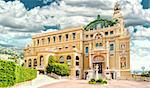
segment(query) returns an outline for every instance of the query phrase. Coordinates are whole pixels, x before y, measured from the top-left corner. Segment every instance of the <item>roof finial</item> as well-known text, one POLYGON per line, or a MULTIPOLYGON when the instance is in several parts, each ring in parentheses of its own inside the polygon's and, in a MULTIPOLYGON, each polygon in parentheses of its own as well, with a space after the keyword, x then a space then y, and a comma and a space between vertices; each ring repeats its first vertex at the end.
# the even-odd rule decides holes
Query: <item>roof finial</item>
POLYGON ((117 1, 115 5, 114 10, 121 10, 120 5, 118 1, 118 0, 117 1))

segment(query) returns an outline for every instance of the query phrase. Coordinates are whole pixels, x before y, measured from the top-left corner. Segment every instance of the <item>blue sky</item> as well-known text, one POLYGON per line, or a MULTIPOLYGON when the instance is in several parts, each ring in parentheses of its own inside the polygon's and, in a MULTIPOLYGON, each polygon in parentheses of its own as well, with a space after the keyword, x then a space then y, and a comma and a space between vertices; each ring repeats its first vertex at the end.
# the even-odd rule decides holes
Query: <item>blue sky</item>
MULTIPOLYGON (((46 31, 50 31, 56 30, 53 28, 60 28, 75 27, 88 24, 91 21, 100 13, 101 17, 111 19, 113 12, 113 8, 116 1, 117 0, 19 0, 0 0, 0 46, 11 48, 10 47, 20 48, 23 49, 31 40, 31 36, 35 34, 40 33, 45 30, 46 32, 45 26, 51 26, 47 28, 53 27, 51 29, 46 31)), ((122 13, 124 17, 126 26, 126 29, 130 31, 131 35, 131 68, 132 69, 136 70, 141 68, 141 66, 146 66, 146 69, 150 69, 150 46, 149 48, 150 40, 150 0, 120 0, 121 10, 122 8, 122 13)))

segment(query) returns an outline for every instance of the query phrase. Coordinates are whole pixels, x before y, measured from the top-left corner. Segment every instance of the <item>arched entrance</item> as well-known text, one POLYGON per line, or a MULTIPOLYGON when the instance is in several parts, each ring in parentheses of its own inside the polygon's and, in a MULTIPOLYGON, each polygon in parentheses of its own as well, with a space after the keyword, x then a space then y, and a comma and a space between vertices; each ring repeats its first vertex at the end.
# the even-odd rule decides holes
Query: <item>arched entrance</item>
POLYGON ((94 73, 95 78, 97 78, 101 77, 103 73, 104 63, 104 57, 102 56, 97 55, 99 56, 94 56, 93 61, 92 59, 94 73))

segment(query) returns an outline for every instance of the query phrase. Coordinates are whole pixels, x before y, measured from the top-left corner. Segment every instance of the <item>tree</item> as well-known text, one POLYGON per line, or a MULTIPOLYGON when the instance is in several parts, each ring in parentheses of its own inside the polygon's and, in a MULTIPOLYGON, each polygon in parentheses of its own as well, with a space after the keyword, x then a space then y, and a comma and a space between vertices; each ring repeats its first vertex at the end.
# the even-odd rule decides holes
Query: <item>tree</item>
POLYGON ((58 63, 56 57, 50 56, 48 60, 48 67, 47 65, 46 72, 49 73, 54 73, 61 76, 68 76, 69 74, 69 66, 66 64, 62 64, 58 63))
POLYGON ((51 63, 56 63, 57 62, 56 57, 52 56, 49 56, 48 61, 48 65, 53 64, 51 63))

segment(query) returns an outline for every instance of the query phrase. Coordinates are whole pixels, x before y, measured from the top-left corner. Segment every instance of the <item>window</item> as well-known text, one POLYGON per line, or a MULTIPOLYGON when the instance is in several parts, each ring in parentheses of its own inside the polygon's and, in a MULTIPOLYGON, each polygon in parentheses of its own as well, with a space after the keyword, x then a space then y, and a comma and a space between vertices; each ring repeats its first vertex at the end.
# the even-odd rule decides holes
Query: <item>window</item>
POLYGON ((48 37, 48 45, 50 42, 50 37, 48 37))
POLYGON ((64 63, 64 57, 62 55, 59 60, 60 63, 64 63))
POLYGON ((73 40, 75 40, 76 36, 76 33, 72 33, 73 40))
POLYGON ((99 46, 97 42, 96 45, 97 48, 99 46))
POLYGON ((40 66, 43 66, 44 64, 44 57, 42 56, 40 56, 40 66))
POLYGON ((60 34, 59 38, 59 42, 63 41, 62 40, 62 36, 60 34))
POLYGON ((87 46, 85 49, 85 53, 88 54, 88 50, 89 51, 87 46))
POLYGON ((76 70, 76 77, 79 78, 80 72, 79 70, 76 70))
POLYGON ((93 34, 91 34, 90 37, 93 38, 93 34))
POLYGON ((39 45, 39 38, 37 41, 37 45, 39 45))
POLYGON ((54 35, 53 40, 54 44, 56 41, 56 37, 54 35))
POLYGON ((37 65, 37 59, 34 59, 34 67, 38 66, 37 65))
POLYGON ((71 56, 69 54, 67 57, 67 63, 70 67, 71 65, 71 56))
POLYGON ((65 48, 68 49, 67 45, 65 48))
POLYGON ((69 37, 67 33, 66 35, 66 40, 67 42, 69 37))
POLYGON ((99 43, 99 46, 102 47, 102 43, 99 43))
POLYGON ((113 34, 113 31, 110 31, 110 34, 113 34))
POLYGON ((28 67, 31 67, 32 65, 32 60, 30 58, 29 61, 28 67))
POLYGON ((73 46, 71 47, 75 48, 75 46, 73 46))
POLYGON ((79 66, 79 58, 80 57, 76 56, 76 66, 79 66))
POLYGON ((60 51, 62 48, 59 48, 60 51))
POLYGON ((25 67, 27 63, 27 62, 25 59, 24 64, 25 67))
POLYGON ((108 32, 105 32, 105 35, 108 35, 108 32))
POLYGON ((88 35, 86 35, 86 38, 88 38, 88 35))
POLYGON ((110 44, 110 51, 113 51, 114 49, 114 44, 110 44))
POLYGON ((44 39, 42 39, 42 45, 44 45, 44 39))

